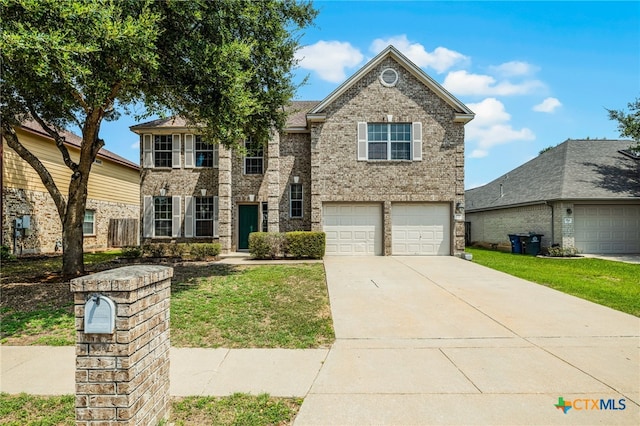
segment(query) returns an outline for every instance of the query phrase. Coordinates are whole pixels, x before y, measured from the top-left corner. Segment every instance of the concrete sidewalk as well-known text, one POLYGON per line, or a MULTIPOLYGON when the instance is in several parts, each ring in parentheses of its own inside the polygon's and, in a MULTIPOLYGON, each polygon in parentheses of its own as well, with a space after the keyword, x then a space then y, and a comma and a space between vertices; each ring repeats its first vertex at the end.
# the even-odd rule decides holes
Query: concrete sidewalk
MULTIPOLYGON (((373 257, 351 258, 326 257, 325 266, 337 340, 331 349, 301 350, 261 349, 171 349, 171 395, 227 395, 235 392, 266 393, 276 396, 294 396, 306 398, 295 421, 296 426, 317 425, 530 424, 570 424, 640 425, 640 319, 614 310, 453 257, 373 257), (554 407, 560 397, 575 404, 566 414, 554 407), (606 409, 592 409, 604 399, 606 409)), ((75 348, 1 346, 0 351, 0 391, 10 393, 73 394, 75 348)))

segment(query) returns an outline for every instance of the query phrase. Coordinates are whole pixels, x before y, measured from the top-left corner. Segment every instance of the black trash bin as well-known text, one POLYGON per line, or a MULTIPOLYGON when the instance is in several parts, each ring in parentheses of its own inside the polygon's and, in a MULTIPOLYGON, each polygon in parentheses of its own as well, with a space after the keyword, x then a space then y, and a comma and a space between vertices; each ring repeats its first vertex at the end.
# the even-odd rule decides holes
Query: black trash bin
POLYGON ((541 250, 541 242, 543 234, 536 234, 532 233, 527 236, 526 253, 532 255, 536 255, 540 254, 541 250))

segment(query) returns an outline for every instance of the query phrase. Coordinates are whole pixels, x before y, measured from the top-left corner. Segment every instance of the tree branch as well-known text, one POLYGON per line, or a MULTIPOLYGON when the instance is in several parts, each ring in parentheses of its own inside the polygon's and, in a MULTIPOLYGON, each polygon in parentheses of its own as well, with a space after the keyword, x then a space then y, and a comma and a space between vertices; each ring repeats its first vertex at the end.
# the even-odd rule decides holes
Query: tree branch
POLYGON ((57 187, 53 178, 49 172, 36 156, 35 156, 26 148, 21 144, 15 131, 11 124, 4 121, 2 123, 1 132, 6 141, 8 146, 11 148, 37 172, 55 204, 60 218, 63 222, 66 209, 66 201, 57 187))
POLYGON ((50 126, 35 113, 32 108, 29 108, 32 117, 54 140, 56 146, 61 153, 64 163, 72 172, 76 172, 78 168, 78 164, 72 161, 68 150, 65 144, 66 139, 50 126))

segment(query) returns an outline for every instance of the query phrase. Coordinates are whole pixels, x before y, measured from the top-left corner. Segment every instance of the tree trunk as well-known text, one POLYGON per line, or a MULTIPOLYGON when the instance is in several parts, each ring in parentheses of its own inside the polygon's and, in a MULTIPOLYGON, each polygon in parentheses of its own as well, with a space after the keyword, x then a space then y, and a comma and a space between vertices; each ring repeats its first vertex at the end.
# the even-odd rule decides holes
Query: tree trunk
POLYGON ((62 245, 63 247, 62 272, 65 277, 75 277, 84 274, 83 251, 83 239, 84 203, 79 207, 82 207, 82 218, 77 213, 79 203, 77 197, 74 193, 69 201, 63 224, 63 232, 62 245))

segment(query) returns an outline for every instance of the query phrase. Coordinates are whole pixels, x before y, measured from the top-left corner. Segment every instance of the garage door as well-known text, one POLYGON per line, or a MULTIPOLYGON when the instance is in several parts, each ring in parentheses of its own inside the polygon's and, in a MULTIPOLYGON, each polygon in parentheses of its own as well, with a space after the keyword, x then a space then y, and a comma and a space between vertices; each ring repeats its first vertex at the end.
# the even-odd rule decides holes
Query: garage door
POLYGON ((451 248, 450 227, 450 206, 446 204, 392 204, 392 254, 397 255, 450 255, 451 248))
POLYGON ((610 253, 640 253, 640 205, 574 205, 575 223, 575 244, 579 251, 585 253, 603 254, 610 253))
POLYGON ((326 235, 326 255, 382 255, 382 215, 381 204, 343 204, 331 203, 323 205, 323 229, 326 235))

